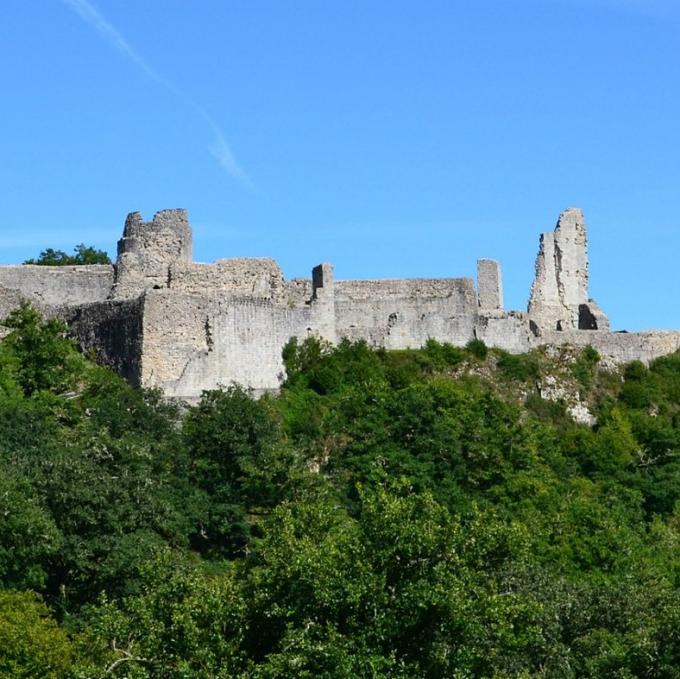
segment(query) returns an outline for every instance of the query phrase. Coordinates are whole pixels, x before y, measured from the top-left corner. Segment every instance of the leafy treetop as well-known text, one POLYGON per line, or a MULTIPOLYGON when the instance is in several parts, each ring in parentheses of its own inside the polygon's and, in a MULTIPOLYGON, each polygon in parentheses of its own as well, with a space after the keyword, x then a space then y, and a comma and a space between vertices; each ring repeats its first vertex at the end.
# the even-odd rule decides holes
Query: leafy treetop
POLYGON ((74 248, 74 255, 70 255, 61 250, 56 250, 52 248, 48 248, 42 251, 38 258, 32 258, 24 261, 24 264, 51 266, 86 265, 101 264, 110 264, 111 260, 108 254, 104 251, 81 243, 74 248))

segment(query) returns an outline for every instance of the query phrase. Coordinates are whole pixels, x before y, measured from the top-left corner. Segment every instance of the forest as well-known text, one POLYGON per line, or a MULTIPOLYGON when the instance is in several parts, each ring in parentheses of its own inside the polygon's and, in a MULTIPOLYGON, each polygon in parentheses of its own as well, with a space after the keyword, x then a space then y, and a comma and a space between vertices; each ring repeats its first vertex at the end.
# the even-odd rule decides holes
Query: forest
POLYGON ((473 341, 465 349, 430 341, 420 350, 386 351, 344 341, 334 348, 315 339, 289 342, 283 351, 287 377, 279 393, 256 399, 234 385, 207 392, 192 406, 166 401, 157 392, 135 388, 76 348, 61 321, 44 319, 27 304, 4 320, 6 335, 0 343, 0 676, 43 679, 378 678, 680 677, 680 354, 620 367, 609 366, 594 350, 538 350, 517 357, 473 341), (587 406, 593 422, 576 422, 569 411, 569 398, 587 406))

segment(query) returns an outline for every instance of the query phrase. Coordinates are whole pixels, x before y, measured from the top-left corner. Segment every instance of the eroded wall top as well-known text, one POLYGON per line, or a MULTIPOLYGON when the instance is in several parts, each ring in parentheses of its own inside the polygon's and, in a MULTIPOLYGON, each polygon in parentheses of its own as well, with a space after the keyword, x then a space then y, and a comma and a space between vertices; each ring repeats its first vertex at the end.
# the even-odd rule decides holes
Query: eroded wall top
POLYGON ((528 309, 535 333, 576 329, 586 330, 605 329, 609 326, 606 317, 589 297, 588 288, 589 279, 586 224, 583 212, 577 208, 569 208, 560 215, 554 232, 542 234, 528 309))
POLYGON ((116 282, 112 296, 117 299, 131 298, 139 295, 145 290, 151 288, 166 288, 168 284, 170 267, 176 262, 190 263, 192 259, 192 234, 186 209, 173 209, 158 211, 150 222, 144 222, 140 214, 136 212, 128 215, 125 224, 123 236, 118 243, 118 256, 116 266, 116 282))

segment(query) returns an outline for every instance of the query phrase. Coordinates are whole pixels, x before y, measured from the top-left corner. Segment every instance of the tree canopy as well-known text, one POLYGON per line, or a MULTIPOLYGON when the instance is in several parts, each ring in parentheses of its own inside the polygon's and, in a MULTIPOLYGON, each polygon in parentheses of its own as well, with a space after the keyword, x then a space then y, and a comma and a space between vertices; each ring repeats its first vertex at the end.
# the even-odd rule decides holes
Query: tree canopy
POLYGON ((289 343, 283 354, 288 376, 279 393, 255 400, 238 386, 206 392, 199 403, 181 409, 153 391, 134 388, 80 354, 60 322, 45 320, 27 305, 9 315, 0 349, 0 675, 11 677, 169 679, 323 677, 680 677, 680 430, 680 354, 608 371, 593 350, 513 356, 475 343, 463 349, 431 341, 421 350, 392 352, 344 341, 334 348, 316 340, 289 343), (566 401, 545 401, 541 385, 548 376, 587 405, 598 422, 592 427, 573 421, 566 401))
POLYGON ((55 266, 80 265, 107 264, 111 264, 111 260, 107 252, 95 248, 84 244, 80 244, 74 247, 74 254, 70 255, 63 251, 50 248, 43 250, 37 258, 32 258, 24 261, 24 264, 34 265, 55 266))

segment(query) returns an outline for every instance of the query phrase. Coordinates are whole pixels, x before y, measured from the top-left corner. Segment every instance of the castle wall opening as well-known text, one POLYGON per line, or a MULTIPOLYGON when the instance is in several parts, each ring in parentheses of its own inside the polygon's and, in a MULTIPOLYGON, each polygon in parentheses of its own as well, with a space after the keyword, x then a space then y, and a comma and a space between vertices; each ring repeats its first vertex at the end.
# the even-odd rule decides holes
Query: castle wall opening
POLYGON ((587 304, 580 304, 579 307, 578 330, 598 330, 598 325, 597 320, 587 304))

